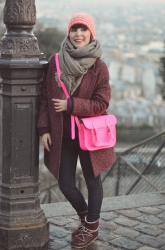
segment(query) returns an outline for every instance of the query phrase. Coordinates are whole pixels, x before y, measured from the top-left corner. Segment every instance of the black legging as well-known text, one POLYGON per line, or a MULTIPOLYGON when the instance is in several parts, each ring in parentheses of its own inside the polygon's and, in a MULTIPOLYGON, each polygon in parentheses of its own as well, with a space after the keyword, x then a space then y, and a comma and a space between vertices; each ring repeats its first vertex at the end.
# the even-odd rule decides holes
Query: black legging
POLYGON ((68 140, 63 139, 62 148, 61 158, 61 162, 59 176, 59 186, 61 190, 66 198, 71 204, 76 211, 78 215, 82 214, 86 210, 88 210, 87 221, 93 221, 97 220, 100 216, 100 212, 102 203, 103 195, 103 190, 100 176, 95 177, 92 170, 92 167, 88 151, 84 151, 80 149, 79 145, 77 140, 72 141, 71 139, 66 139, 68 140), (76 186, 76 182, 75 178, 76 174, 76 168, 78 156, 79 155, 81 165, 83 173, 86 183, 88 191, 88 206, 83 196, 76 186))

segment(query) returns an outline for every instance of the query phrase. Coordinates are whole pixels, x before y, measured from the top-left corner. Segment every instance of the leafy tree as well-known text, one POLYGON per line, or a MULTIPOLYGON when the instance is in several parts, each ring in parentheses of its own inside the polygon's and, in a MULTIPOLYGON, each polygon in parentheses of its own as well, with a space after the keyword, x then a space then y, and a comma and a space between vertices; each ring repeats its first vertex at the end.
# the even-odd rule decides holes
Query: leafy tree
POLYGON ((35 34, 38 39, 39 44, 41 52, 45 52, 44 53, 48 59, 49 58, 51 54, 57 52, 59 50, 60 46, 61 43, 64 38, 64 33, 59 30, 56 28, 47 28, 45 29, 39 29, 35 31, 35 34))

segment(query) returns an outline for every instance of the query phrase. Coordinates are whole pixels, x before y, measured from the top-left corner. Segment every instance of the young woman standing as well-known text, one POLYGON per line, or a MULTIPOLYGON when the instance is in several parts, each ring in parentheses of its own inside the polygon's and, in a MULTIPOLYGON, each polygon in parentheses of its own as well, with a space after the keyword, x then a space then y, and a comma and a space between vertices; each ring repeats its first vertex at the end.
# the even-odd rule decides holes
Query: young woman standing
POLYGON ((54 55, 50 58, 47 72, 46 79, 43 83, 40 101, 40 106, 38 122, 38 128, 45 150, 45 163, 49 169, 58 180, 59 186, 64 195, 76 211, 80 219, 81 223, 79 227, 72 234, 72 238, 71 245, 77 248, 83 248, 87 246, 96 239, 98 235, 99 221, 103 195, 103 191, 100 174, 112 165, 115 159, 115 156, 111 148, 94 151, 84 151, 80 148, 77 132, 75 140, 72 140, 70 134, 70 120, 71 114, 80 117, 84 117, 95 116, 105 114, 109 104, 110 98, 109 72, 106 65, 101 59, 101 48, 96 36, 95 26, 92 17, 87 14, 79 13, 73 15, 68 24, 68 30, 67 35, 61 45, 59 54, 61 73, 61 79, 65 84, 67 89, 70 94, 70 98, 66 99, 62 89, 58 83, 56 71, 56 67, 54 55), (82 170, 88 190, 88 202, 87 204, 83 196, 76 186, 76 168, 78 155, 79 156, 82 170))

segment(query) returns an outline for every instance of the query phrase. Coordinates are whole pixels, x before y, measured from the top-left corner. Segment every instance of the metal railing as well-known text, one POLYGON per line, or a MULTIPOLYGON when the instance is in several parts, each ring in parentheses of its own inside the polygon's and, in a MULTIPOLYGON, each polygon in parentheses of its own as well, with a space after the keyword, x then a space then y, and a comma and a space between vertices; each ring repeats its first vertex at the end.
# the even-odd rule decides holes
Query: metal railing
POLYGON ((164 131, 133 146, 118 154, 116 163, 112 166, 110 170, 105 173, 102 179, 103 183, 107 181, 111 184, 111 178, 115 178, 115 181, 113 181, 113 186, 115 182, 114 193, 110 195, 118 196, 119 195, 127 195, 133 193, 137 193, 155 191, 159 192, 164 193, 165 187, 165 131, 164 131))

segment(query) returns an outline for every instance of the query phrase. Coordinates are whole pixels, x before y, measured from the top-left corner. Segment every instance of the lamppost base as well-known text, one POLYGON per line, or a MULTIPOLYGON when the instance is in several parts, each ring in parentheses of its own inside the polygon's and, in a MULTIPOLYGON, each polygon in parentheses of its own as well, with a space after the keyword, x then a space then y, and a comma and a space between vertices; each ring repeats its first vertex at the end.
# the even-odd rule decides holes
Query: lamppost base
POLYGON ((48 250, 48 234, 49 230, 48 229, 49 225, 48 223, 40 225, 31 227, 30 226, 26 227, 14 228, 4 228, 0 226, 0 250, 48 250))

